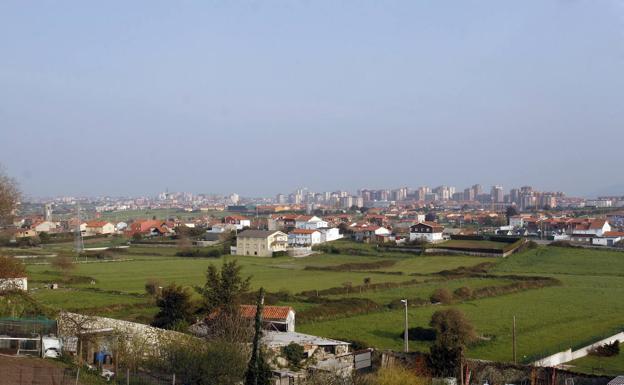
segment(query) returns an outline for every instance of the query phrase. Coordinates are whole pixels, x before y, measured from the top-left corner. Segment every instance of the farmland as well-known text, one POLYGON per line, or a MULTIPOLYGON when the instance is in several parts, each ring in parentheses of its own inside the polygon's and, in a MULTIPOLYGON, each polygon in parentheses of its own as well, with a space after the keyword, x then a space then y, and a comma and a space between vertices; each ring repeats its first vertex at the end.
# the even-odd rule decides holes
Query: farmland
MULTIPOLYGON (((61 281, 61 276, 48 265, 29 265, 34 297, 50 306, 148 322, 156 310, 152 302, 144 293, 144 284, 150 278, 191 286, 203 284, 205 271, 209 264, 235 259, 243 266, 243 274, 252 276, 253 289, 263 287, 269 291, 286 293, 277 304, 293 306, 298 313, 297 331, 341 339, 356 340, 378 348, 401 349, 404 311, 392 305, 402 298, 409 298, 409 325, 426 327, 433 312, 449 306, 458 307, 469 317, 483 339, 469 349, 468 356, 488 359, 511 360, 511 324, 514 315, 517 320, 519 360, 526 362, 557 351, 587 343, 622 329, 624 314, 624 253, 596 250, 542 247, 518 253, 506 258, 491 258, 467 256, 426 256, 396 252, 383 253, 371 246, 338 241, 332 254, 319 254, 304 258, 265 258, 230 256, 206 259, 175 257, 176 248, 134 246, 118 255, 126 261, 77 264, 71 275, 76 278, 56 291, 41 288, 44 282, 61 281), (455 299, 453 304, 431 304, 429 298, 436 289, 445 288, 452 292, 459 287, 467 287, 484 295, 467 300, 455 299), (551 279, 542 286, 517 286, 522 279, 551 279), (487 273, 457 268, 484 265, 487 273), (353 304, 365 303, 366 307, 357 307, 353 304), (449 275, 448 270, 463 272, 449 275), (321 297, 310 301, 309 295, 321 297), (331 312, 332 305, 339 311, 331 312)), ((411 349, 427 349, 427 343, 411 341, 411 349)), ((47 246, 41 253, 60 252, 61 246, 47 246)))

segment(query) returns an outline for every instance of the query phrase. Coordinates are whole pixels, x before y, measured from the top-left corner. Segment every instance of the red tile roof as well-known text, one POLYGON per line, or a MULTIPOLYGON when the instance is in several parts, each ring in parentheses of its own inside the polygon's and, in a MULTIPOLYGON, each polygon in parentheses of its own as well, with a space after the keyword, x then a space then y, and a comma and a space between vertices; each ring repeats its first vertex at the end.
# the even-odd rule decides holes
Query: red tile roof
POLYGON ((602 219, 598 219, 591 222, 590 227, 592 229, 602 229, 605 224, 606 220, 602 219))
POLYGON ((624 237, 624 232, 623 232, 614 231, 604 232, 603 236, 608 237, 624 237))
MULTIPOLYGON (((264 320, 269 320, 286 321, 287 318, 290 311, 294 311, 292 307, 286 306, 264 306, 262 316, 264 320)), ((254 318, 256 315, 257 306, 253 305, 241 305, 240 308, 241 316, 245 318, 254 318)))

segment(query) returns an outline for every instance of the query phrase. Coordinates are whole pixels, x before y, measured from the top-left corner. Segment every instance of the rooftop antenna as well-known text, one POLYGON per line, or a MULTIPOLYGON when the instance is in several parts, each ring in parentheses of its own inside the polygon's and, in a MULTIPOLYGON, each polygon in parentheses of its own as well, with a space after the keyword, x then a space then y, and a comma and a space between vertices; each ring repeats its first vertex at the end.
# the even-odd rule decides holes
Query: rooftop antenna
POLYGON ((75 250, 78 258, 80 255, 84 250, 84 246, 81 229, 81 224, 80 203, 76 201, 76 212, 77 222, 75 232, 75 250))

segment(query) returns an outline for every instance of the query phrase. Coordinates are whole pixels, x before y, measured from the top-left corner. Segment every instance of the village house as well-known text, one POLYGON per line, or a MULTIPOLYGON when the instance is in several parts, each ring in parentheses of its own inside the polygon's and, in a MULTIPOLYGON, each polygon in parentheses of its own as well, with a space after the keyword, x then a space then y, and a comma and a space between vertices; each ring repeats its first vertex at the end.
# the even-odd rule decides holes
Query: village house
POLYGON ((320 228, 317 230, 321 232, 321 243, 329 242, 340 239, 343 237, 338 228, 332 228, 326 227, 328 228, 320 228))
POLYGON ((297 228, 288 233, 288 245, 292 247, 312 246, 318 244, 322 242, 322 234, 319 230, 313 229, 297 228))
POLYGON ((611 227, 609 223, 606 219, 593 219, 595 220, 588 221, 581 223, 576 224, 572 232, 573 235, 579 235, 594 236, 601 237, 606 232, 611 231, 611 227))
POLYGON ((288 243, 288 235, 282 232, 275 230, 245 230, 237 235, 236 255, 250 255, 264 257, 271 257, 274 252, 286 251, 288 243))
POLYGON ((328 227, 328 223, 320 218, 316 216, 302 216, 297 217, 295 221, 295 227, 298 229, 313 229, 324 228, 328 227))
MULTIPOLYGON (((266 330, 280 332, 295 332, 295 320, 296 314, 294 309, 289 306, 270 306, 268 305, 263 307, 262 316, 262 327, 266 330)), ((206 337, 208 334, 208 324, 217 317, 217 312, 209 315, 203 320, 191 326, 189 329, 191 333, 199 337, 206 337)), ((240 316, 253 324, 256 315, 257 305, 239 305, 240 316)))
POLYGON ((296 220, 299 215, 293 214, 272 214, 268 219, 268 229, 271 230, 289 231, 295 228, 296 220))
POLYGON ((354 225, 349 228, 352 234, 353 239, 359 242, 366 242, 375 241, 377 238, 377 236, 382 236, 381 237, 390 235, 391 231, 387 228, 374 225, 354 225))
MULTIPOLYGON (((293 308, 289 306, 264 306, 262 313, 263 329, 279 332, 295 332, 295 312, 293 308)), ((257 305, 240 305, 240 315, 244 318, 251 320, 254 320, 256 315, 257 309, 257 305)))
POLYGON ((33 224, 29 227, 37 233, 41 233, 44 232, 48 233, 55 232, 59 225, 58 223, 50 221, 38 221, 33 223, 31 223, 33 224))
POLYGON ((598 237, 592 238, 592 244, 602 246, 612 247, 624 239, 624 232, 608 231, 604 232, 602 237, 598 237))
POLYGON ((146 236, 152 236, 163 235, 172 233, 172 231, 169 227, 165 221, 153 220, 137 220, 130 225, 130 229, 126 233, 131 236, 135 234, 140 234, 146 236))
POLYGON ((237 231, 237 225, 235 224, 228 224, 230 223, 225 224, 221 223, 222 224, 214 224, 209 231, 209 232, 214 233, 218 233, 218 234, 222 233, 229 232, 237 231))
POLYGON ((114 234, 116 230, 115 225, 109 222, 103 221, 87 221, 85 231, 87 236, 94 235, 101 235, 114 234))
POLYGON ((443 241, 443 235, 444 227, 436 222, 430 222, 426 221, 424 222, 418 223, 410 227, 410 241, 425 241, 430 243, 434 243, 438 242, 443 241))
POLYGON ((230 215, 232 216, 227 216, 223 218, 223 223, 226 224, 232 225, 237 230, 243 230, 243 228, 247 227, 247 228, 251 226, 251 220, 243 216, 237 215, 230 215))

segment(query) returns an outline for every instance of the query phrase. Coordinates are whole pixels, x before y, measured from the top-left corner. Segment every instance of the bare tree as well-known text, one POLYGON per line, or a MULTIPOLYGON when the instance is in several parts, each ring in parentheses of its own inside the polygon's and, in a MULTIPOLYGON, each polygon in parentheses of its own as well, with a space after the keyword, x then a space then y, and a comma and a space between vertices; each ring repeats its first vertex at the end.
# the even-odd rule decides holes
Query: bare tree
POLYGON ((0 226, 10 224, 14 216, 15 210, 19 202, 20 196, 20 192, 16 181, 5 174, 0 165, 0 226))
POLYGON ((94 334, 88 332, 94 328, 95 318, 79 314, 65 312, 61 312, 58 317, 59 321, 59 335, 63 337, 74 337, 77 339, 76 346, 76 357, 79 365, 82 365, 82 349, 85 343, 93 340, 94 334))
POLYGON ((23 263, 16 259, 12 257, 4 257, 0 256, 0 278, 19 278, 26 277, 26 269, 23 263))
POLYGON ((58 256, 53 259, 51 263, 54 268, 58 270, 63 274, 63 278, 66 280, 69 278, 70 272, 76 268, 76 266, 73 262, 71 258, 66 256, 58 256))

